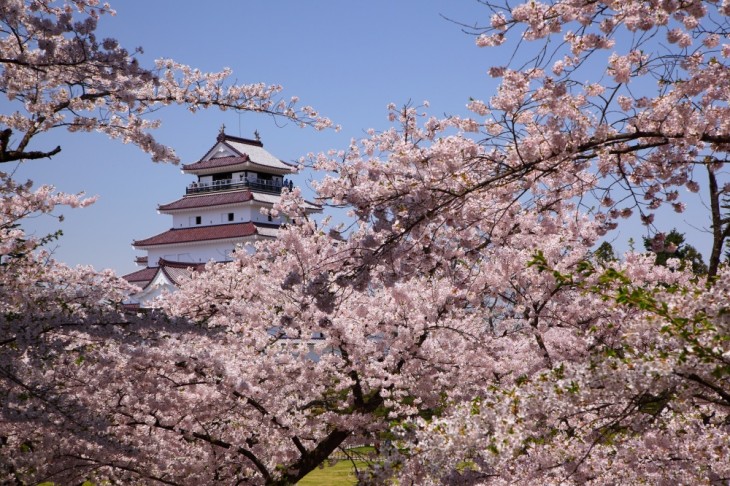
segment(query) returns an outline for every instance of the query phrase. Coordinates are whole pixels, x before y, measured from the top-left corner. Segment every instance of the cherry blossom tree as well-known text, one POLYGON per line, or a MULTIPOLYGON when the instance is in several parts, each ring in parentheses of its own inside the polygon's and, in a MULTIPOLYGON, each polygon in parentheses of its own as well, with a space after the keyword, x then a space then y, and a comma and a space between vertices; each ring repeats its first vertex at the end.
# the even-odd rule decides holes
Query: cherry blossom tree
POLYGON ((727 2, 703 1, 683 3, 662 2, 592 3, 527 3, 514 7, 485 1, 492 14, 489 28, 482 29, 476 44, 483 46, 505 45, 513 32, 521 41, 552 40, 558 44, 545 43, 533 51, 522 50, 519 67, 491 67, 490 74, 504 79, 499 94, 487 103, 475 101, 471 105, 487 118, 494 136, 505 137, 507 145, 518 135, 521 161, 558 160, 552 151, 579 164, 592 164, 601 180, 594 190, 604 210, 596 213, 610 229, 618 220, 638 211, 645 224, 652 224, 655 209, 668 204, 681 214, 686 204, 680 200, 681 187, 697 193, 704 184, 708 193, 713 246, 709 264, 710 276, 716 273, 723 245, 728 236, 727 217, 722 215, 720 201, 728 189, 724 167, 728 140, 723 119, 727 115, 726 92, 728 45, 720 42, 728 35, 727 2), (527 140, 535 146, 522 146, 527 140))
MULTIPOLYGON (((171 321, 147 315, 137 317, 123 311, 121 303, 133 288, 109 272, 99 273, 90 268, 69 268, 54 261, 41 246, 58 235, 39 238, 24 233, 21 220, 31 215, 50 214, 60 205, 82 207, 95 201, 82 195, 58 194, 50 185, 34 189, 31 182, 16 182, 7 172, 0 172, 0 415, 1 482, 20 483, 39 481, 46 475, 61 483, 93 476, 100 467, 123 472, 134 478, 154 478, 154 468, 134 469, 134 448, 109 431, 117 430, 105 406, 109 397, 120 400, 131 373, 121 367, 134 361, 129 352, 143 349, 150 333, 157 340, 171 321), (101 465, 93 463, 93 450, 106 450, 101 465), (114 373, 123 379, 115 382, 114 373)), ((133 53, 121 47, 115 39, 98 39, 95 27, 102 16, 114 14, 109 5, 92 0, 10 0, 0 4, 0 91, 7 100, 7 110, 0 114, 0 163, 56 156, 61 147, 35 146, 40 134, 64 127, 70 131, 100 131, 115 139, 134 144, 150 154, 154 161, 177 161, 174 151, 156 141, 150 131, 160 124, 151 115, 165 105, 179 104, 194 112, 209 107, 256 112, 284 118, 322 130, 332 124, 308 106, 298 108, 296 98, 280 99, 281 87, 261 84, 241 85, 229 83, 230 70, 208 74, 168 59, 158 60, 152 69, 141 66, 133 53)), ((175 333, 190 331, 184 322, 175 324, 175 333)))
POLYGON ((686 244, 685 239, 685 235, 679 232, 675 228, 667 233, 657 233, 653 239, 644 238, 644 247, 656 255, 655 263, 664 266, 671 257, 680 260, 682 267, 686 265, 691 269, 693 273, 700 275, 706 274, 708 269, 702 258, 702 255, 691 245, 686 244))
POLYGON ((381 454, 360 476, 363 483, 434 484, 629 484, 640 483, 723 484, 730 480, 730 351, 728 309, 730 273, 718 260, 727 236, 727 220, 720 209, 728 191, 724 164, 730 142, 728 45, 723 45, 730 5, 726 2, 616 2, 559 0, 515 5, 483 2, 492 15, 490 26, 475 31, 480 46, 515 50, 514 65, 490 68, 503 84, 489 101, 470 100, 471 117, 429 117, 423 107, 389 108, 393 128, 352 142, 345 150, 317 155, 302 161, 328 173, 315 188, 324 203, 349 208, 352 225, 308 221, 299 191, 286 192, 276 209, 292 221, 275 240, 235 254, 231 264, 211 264, 178 292, 160 300, 157 311, 137 316, 122 313, 106 276, 45 272, 38 286, 15 278, 1 288, 17 288, 18 304, 3 315, 3 327, 29 315, 3 343, 2 449, 2 479, 21 483, 101 481, 176 484, 235 483, 293 484, 348 444, 377 444, 381 454), (656 266, 653 256, 630 252, 616 260, 594 261, 593 252, 602 238, 634 213, 651 229, 661 206, 684 211, 683 189, 695 192, 704 188, 710 201, 708 218, 714 246, 706 279, 683 269, 677 258, 656 266))
POLYGON ((505 357, 485 343, 502 341, 522 365, 482 376, 482 389, 469 400, 450 398, 437 417, 413 417, 402 422, 389 473, 417 483, 440 482, 633 483, 642 481, 727 482, 728 351, 726 313, 726 273, 717 273, 727 220, 717 210, 728 147, 727 114, 728 46, 718 44, 727 31, 727 5, 710 2, 530 2, 516 6, 486 3, 494 11, 490 26, 477 39, 479 45, 494 47, 518 38, 517 67, 495 66, 489 72, 503 79, 497 94, 487 102, 472 100, 470 106, 481 120, 427 119, 419 130, 415 111, 401 113, 402 131, 376 135, 340 156, 340 161, 321 159, 317 164, 338 174, 320 185, 321 192, 337 202, 352 205, 357 216, 373 223, 367 257, 381 265, 390 260, 428 273, 457 261, 473 274, 453 291, 475 288, 483 303, 465 300, 461 309, 480 314, 485 324, 495 321, 492 305, 509 297, 506 307, 521 311, 522 322, 513 322, 508 330, 479 336, 486 357, 458 362, 468 368, 488 356, 505 357), (699 190, 702 171, 708 182, 713 240, 708 287, 675 271, 668 274, 636 256, 600 275, 560 252, 581 251, 556 222, 576 221, 585 246, 635 212, 650 226, 660 205, 669 204, 680 213, 684 208, 679 189, 699 190), (530 238, 527 247, 540 252, 543 272, 551 269, 552 283, 532 280, 529 266, 501 276, 491 265, 529 261, 492 254, 517 247, 511 238, 530 238), (483 132, 487 138, 480 145, 443 132, 449 125, 467 132, 483 132), (558 36, 558 46, 546 42, 530 52, 529 42, 558 36), (485 287, 474 284, 486 275, 500 277, 485 287), (533 282, 548 295, 529 295, 533 282), (519 221, 526 213, 535 218, 529 226, 519 221), (592 219, 593 235, 581 217, 592 219), (616 285, 609 291, 600 290, 610 282, 616 285), (572 277, 585 271, 585 281, 572 277), (547 234, 561 237, 552 243, 547 234))
POLYGON ((174 150, 157 142, 150 131, 159 125, 159 120, 146 116, 162 107, 173 104, 184 106, 193 112, 211 107, 264 113, 291 118, 301 124, 324 128, 331 125, 330 121, 318 115, 312 107, 297 108, 297 99, 277 99, 283 89, 277 85, 227 83, 232 71, 227 69, 217 73, 205 73, 170 59, 158 59, 152 68, 143 68, 135 57, 141 50, 127 51, 115 39, 98 37, 96 31, 101 16, 114 14, 109 5, 95 0, 70 0, 64 3, 45 0, 7 0, 0 7, 0 90, 14 105, 15 111, 0 114, 0 162, 51 157, 60 151, 61 147, 41 147, 33 151, 31 141, 39 134, 57 128, 65 128, 71 131, 97 131, 119 140, 137 145, 156 161, 177 161, 174 150))

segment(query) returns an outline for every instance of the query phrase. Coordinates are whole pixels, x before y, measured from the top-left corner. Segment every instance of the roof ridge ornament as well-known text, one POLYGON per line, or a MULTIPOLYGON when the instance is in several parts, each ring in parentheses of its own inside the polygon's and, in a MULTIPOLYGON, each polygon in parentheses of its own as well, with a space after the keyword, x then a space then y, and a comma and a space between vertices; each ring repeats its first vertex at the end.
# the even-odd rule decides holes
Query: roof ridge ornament
POLYGON ((221 124, 221 126, 219 130, 219 133, 217 137, 217 141, 221 142, 225 140, 226 137, 225 132, 225 124, 221 124))
POLYGON ((259 133, 257 129, 254 132, 255 140, 257 141, 261 141, 261 138, 259 133))

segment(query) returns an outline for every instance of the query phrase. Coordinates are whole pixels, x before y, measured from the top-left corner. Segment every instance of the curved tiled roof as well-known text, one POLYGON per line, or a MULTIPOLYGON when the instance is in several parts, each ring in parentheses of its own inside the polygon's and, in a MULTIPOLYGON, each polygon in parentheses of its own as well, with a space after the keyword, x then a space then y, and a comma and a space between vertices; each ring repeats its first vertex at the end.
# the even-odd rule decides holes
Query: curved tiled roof
POLYGON ((205 267, 205 263, 194 263, 170 261, 160 258, 157 267, 147 267, 141 270, 122 276, 125 280, 142 288, 145 289, 161 270, 167 276, 170 281, 179 286, 183 282, 191 278, 191 273, 195 271, 202 271, 205 267))
POLYGON ((296 166, 282 161, 264 149, 263 144, 260 140, 251 140, 220 133, 217 139, 217 143, 204 155, 203 160, 190 164, 183 164, 182 171, 200 171, 208 169, 212 169, 245 164, 252 164, 278 171, 293 172, 296 166), (222 149, 221 144, 228 148, 227 153, 238 154, 219 157, 212 157, 214 148, 219 147, 222 149))
POLYGON ((245 202, 253 198, 251 191, 241 191, 187 196, 170 203, 158 206, 158 210, 162 211, 166 211, 186 209, 206 207, 245 202))
POLYGON ((123 276, 121 277, 131 283, 144 287, 148 282, 152 280, 157 272, 157 268, 153 267, 149 267, 142 269, 123 276))
POLYGON ((240 154, 248 157, 250 161, 256 164, 275 168, 292 170, 294 166, 284 162, 274 156, 263 148, 263 144, 252 144, 237 138, 228 136, 224 143, 240 154))
POLYGON ((203 270, 206 264, 198 262, 184 262, 168 260, 161 257, 158 261, 158 265, 165 267, 181 269, 191 269, 197 271, 203 270))
POLYGON ((234 165, 242 164, 250 161, 249 156, 245 155, 243 156, 237 156, 221 157, 197 162, 190 164, 183 164, 182 166, 183 170, 197 170, 215 168, 224 167, 234 165))
POLYGON ((161 266, 160 268, 161 270, 173 284, 179 287, 181 284, 191 279, 193 269, 175 267, 161 266))
POLYGON ((292 173, 296 168, 292 165, 288 164, 278 160, 274 161, 270 161, 267 163, 254 161, 245 156, 243 157, 221 157, 197 162, 190 164, 183 164, 182 168, 183 172, 191 172, 200 171, 208 169, 213 169, 238 166, 255 166, 292 173))
POLYGON ((141 247, 212 240, 247 237, 257 234, 256 226, 252 222, 241 223, 205 226, 171 229, 165 232, 143 240, 135 240, 132 246, 141 247))
MULTIPOLYGON (((254 201, 270 204, 275 204, 279 202, 282 197, 278 194, 268 194, 264 193, 254 192, 252 195, 254 201)), ((322 211, 322 206, 318 204, 305 200, 303 202, 303 208, 308 211, 322 211)))

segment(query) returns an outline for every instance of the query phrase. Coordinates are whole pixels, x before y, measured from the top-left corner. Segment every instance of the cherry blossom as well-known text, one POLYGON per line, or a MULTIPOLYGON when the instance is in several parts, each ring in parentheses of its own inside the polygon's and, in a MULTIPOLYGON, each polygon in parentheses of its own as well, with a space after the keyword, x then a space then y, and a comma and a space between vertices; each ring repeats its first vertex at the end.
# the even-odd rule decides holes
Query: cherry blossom
POLYGON ((96 131, 127 143, 132 143, 151 155, 154 161, 178 161, 175 150, 156 141, 151 132, 161 122, 148 116, 161 107, 173 104, 184 106, 192 112, 212 107, 261 113, 288 118, 300 124, 322 129, 332 126, 331 122, 309 106, 298 108, 296 96, 288 100, 280 96, 283 88, 278 85, 229 83, 232 72, 228 68, 216 73, 206 73, 170 59, 159 59, 151 69, 141 66, 135 57, 139 52, 126 50, 114 39, 97 37, 97 24, 106 16, 115 14, 108 5, 95 0, 71 0, 67 2, 44 0, 7 0, 0 7, 0 90, 13 104, 12 111, 0 113, 0 162, 54 156, 61 147, 42 147, 38 150, 31 150, 31 141, 40 133, 59 128, 71 131, 96 131))
MULTIPOLYGON (((175 294, 162 296, 151 310, 131 311, 119 304, 127 287, 112 275, 57 265, 22 233, 16 222, 30 211, 52 212, 54 204, 82 204, 82 196, 65 196, 3 179, 2 277, 0 476, 4 482, 212 484, 293 484, 348 445, 375 444, 379 455, 360 475, 362 482, 376 484, 723 484, 730 478, 728 413, 730 409, 729 272, 720 255, 730 233, 725 204, 729 73, 720 39, 727 34, 728 2, 581 2, 557 0, 516 5, 485 2, 486 28, 476 32, 478 45, 499 49, 539 47, 535 58, 513 56, 515 65, 495 66, 488 72, 502 81, 499 90, 467 104, 476 117, 431 117, 424 106, 387 107, 391 128, 375 131, 341 149, 303 158, 302 163, 324 172, 315 187, 320 202, 349 210, 348 222, 310 221, 300 191, 285 191, 275 210, 289 221, 276 240, 235 252, 232 263, 210 263, 175 294), (655 234, 656 249, 668 249, 658 228, 664 203, 683 211, 687 192, 706 191, 714 246, 707 275, 695 276, 674 259, 656 266, 654 255, 629 252, 619 260, 599 261, 592 253, 603 237, 635 215, 655 234)), ((202 99, 187 99, 185 86, 219 84, 226 75, 205 75, 166 60, 144 74, 175 95, 158 99, 155 89, 132 101, 106 97, 73 101, 140 107, 149 102, 227 106, 220 91, 206 91, 202 99)), ((57 47, 37 40, 37 57, 72 48, 50 31, 68 32, 65 13, 44 3, 16 4, 4 15, 47 26, 57 47)), ((10 116, 2 123, 23 133, 67 122, 60 93, 50 81, 48 96, 27 101, 36 114, 10 116)), ((243 108, 289 116, 288 105, 268 104, 276 89, 244 87, 233 96, 253 102, 243 108)), ((93 19, 75 28, 83 40, 107 8, 80 1, 73 3, 93 19)), ((146 133, 141 111, 118 121, 146 133)), ((304 107, 297 118, 317 125, 315 109, 304 107)), ((91 51, 124 57, 118 47, 109 44, 91 51)), ((154 153, 154 141, 133 140, 154 153)), ((107 130, 102 120, 88 128, 107 130)))

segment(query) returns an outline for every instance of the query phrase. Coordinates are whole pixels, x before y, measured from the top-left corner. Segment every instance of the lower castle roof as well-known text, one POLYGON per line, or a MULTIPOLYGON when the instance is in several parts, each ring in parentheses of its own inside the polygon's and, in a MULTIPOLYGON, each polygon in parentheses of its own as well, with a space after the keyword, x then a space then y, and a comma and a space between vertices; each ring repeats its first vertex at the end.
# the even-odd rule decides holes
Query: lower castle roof
POLYGON ((254 198, 253 194, 249 191, 236 191, 234 192, 229 192, 208 194, 192 196, 186 196, 171 203, 159 205, 158 210, 163 211, 167 211, 207 207, 214 206, 232 204, 245 202, 254 198))
POLYGON ((172 283, 178 286, 185 281, 190 279, 193 271, 202 271, 205 267, 205 263, 192 263, 171 261, 160 258, 157 267, 148 267, 138 271, 122 276, 127 281, 144 289, 156 276, 159 272, 163 272, 172 283))
POLYGON ((133 284, 143 287, 147 285, 152 279, 156 275, 158 268, 154 267, 148 267, 125 275, 121 277, 133 284))
POLYGON ((216 225, 200 226, 184 228, 174 228, 167 231, 146 239, 133 241, 133 246, 138 248, 162 245, 226 239, 241 238, 261 234, 261 236, 269 236, 270 230, 278 227, 278 225, 271 225, 248 222, 244 223, 237 223, 216 225), (259 233, 259 228, 264 231, 259 233))

